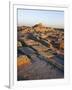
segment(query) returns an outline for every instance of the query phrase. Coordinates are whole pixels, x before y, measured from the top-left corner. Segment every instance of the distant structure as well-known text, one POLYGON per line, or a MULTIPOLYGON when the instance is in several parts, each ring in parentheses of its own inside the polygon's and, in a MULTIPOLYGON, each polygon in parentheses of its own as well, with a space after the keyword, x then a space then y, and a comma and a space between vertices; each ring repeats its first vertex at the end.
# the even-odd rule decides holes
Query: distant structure
POLYGON ((51 32, 55 30, 53 28, 44 26, 42 23, 40 23, 35 25, 34 24, 33 29, 37 32, 42 32, 40 33, 45 32, 51 31, 51 32))

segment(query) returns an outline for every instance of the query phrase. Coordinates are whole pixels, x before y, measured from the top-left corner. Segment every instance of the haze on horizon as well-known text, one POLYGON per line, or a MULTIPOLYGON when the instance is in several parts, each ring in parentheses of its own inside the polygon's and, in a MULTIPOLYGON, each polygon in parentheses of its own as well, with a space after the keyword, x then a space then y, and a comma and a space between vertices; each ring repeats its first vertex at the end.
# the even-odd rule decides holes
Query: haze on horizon
POLYGON ((52 27, 60 28, 64 28, 64 11, 60 11, 56 10, 58 11, 52 10, 31 10, 21 9, 17 9, 17 26, 24 26, 22 25, 27 26, 32 26, 36 24, 41 23, 44 25, 52 27))

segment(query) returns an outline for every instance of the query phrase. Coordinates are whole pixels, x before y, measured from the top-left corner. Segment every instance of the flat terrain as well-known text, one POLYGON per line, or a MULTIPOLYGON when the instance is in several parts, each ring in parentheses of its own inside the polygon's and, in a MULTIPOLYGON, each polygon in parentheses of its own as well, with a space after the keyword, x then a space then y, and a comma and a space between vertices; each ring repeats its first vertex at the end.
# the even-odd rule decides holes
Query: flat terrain
POLYGON ((33 56, 32 58, 33 62, 32 64, 28 65, 27 66, 23 68, 23 66, 18 72, 18 80, 29 80, 42 79, 50 79, 59 78, 63 78, 64 73, 62 73, 64 72, 60 70, 47 62, 43 59, 44 60, 39 59, 37 56, 33 56))

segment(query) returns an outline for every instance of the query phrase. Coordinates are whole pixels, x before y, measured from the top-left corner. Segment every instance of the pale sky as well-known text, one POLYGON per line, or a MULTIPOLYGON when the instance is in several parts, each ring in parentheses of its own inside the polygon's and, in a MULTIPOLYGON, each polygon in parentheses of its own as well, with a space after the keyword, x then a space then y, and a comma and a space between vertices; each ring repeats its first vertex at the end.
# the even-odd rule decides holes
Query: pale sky
POLYGON ((48 10, 29 10, 21 9, 17 9, 17 22, 18 26, 27 25, 28 26, 32 26, 39 23, 43 23, 45 25, 55 27, 64 28, 64 11, 60 11, 48 10))

